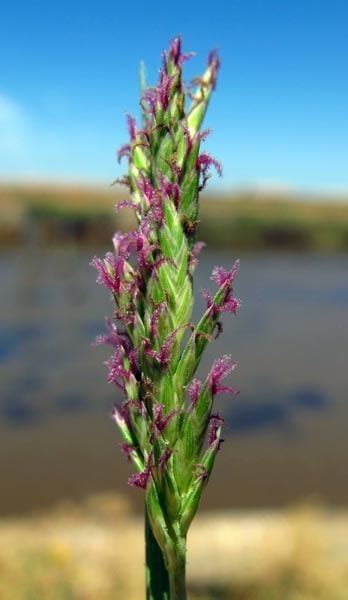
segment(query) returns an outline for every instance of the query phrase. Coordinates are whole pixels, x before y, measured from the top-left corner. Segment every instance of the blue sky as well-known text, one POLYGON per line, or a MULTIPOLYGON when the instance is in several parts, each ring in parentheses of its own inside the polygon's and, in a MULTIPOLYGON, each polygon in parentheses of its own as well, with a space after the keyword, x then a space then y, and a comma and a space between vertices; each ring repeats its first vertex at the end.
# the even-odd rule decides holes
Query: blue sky
POLYGON ((74 1, 61 0, 57 2, 13 0, 2 5, 0 28, 0 178, 10 180, 21 179, 110 183, 120 172, 115 159, 115 150, 126 140, 125 111, 138 114, 138 68, 140 60, 145 60, 150 83, 155 81, 162 51, 175 34, 182 33, 185 49, 197 51, 197 56, 187 64, 187 79, 203 70, 209 48, 218 47, 223 60, 217 91, 205 123, 215 131, 206 144, 208 150, 224 163, 224 178, 221 183, 215 179, 216 186, 283 187, 322 191, 343 191, 348 189, 348 2, 344 0, 252 0, 148 2, 74 1))

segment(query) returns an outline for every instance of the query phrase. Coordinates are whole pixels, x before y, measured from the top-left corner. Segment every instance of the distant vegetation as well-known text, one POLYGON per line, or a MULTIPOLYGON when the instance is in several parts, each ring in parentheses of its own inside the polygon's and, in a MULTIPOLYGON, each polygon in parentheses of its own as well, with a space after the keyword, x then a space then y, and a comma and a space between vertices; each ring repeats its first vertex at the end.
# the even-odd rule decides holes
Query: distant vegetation
MULTIPOLYGON (((334 198, 323 198, 292 196, 280 193, 229 193, 203 196, 198 236, 212 247, 232 247, 239 250, 265 250, 270 249, 304 251, 348 251, 348 203, 334 198)), ((0 190, 0 245, 5 246, 12 244, 59 244, 63 243, 108 244, 115 228, 128 229, 132 224, 133 215, 127 209, 116 215, 113 206, 117 201, 126 197, 126 191, 112 188, 52 187, 35 185, 13 186, 1 185, 0 190)))
MULTIPOLYGON (((188 587, 190 600, 347 600, 348 562, 347 547, 348 517, 346 511, 328 510, 304 507, 279 511, 234 511, 201 513, 192 527, 189 537, 188 587)), ((67 504, 45 513, 14 518, 0 518, 0 598, 12 600, 91 600, 139 600, 144 594, 142 567, 144 559, 142 523, 122 498, 108 494, 89 498, 79 504, 67 504)))

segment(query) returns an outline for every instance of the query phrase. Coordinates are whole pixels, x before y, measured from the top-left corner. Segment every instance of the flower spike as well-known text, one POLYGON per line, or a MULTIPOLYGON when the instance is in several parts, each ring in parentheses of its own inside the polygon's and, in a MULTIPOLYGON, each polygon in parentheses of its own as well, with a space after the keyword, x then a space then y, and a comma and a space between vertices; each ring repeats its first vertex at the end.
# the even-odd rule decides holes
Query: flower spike
MULTIPOLYGON (((117 203, 116 211, 127 208, 134 210, 137 221, 136 230, 126 233, 115 233, 113 240, 113 250, 102 259, 94 258, 91 264, 97 269, 97 282, 110 290, 114 304, 113 318, 107 320, 107 331, 95 341, 107 344, 112 348, 112 356, 107 362, 109 383, 114 384, 124 395, 123 403, 114 407, 112 415, 122 435, 121 450, 136 470, 128 479, 129 486, 145 490, 146 512, 151 531, 163 555, 165 566, 172 568, 184 551, 187 531, 198 506, 203 488, 207 484, 221 441, 222 417, 214 412, 215 396, 222 393, 237 394, 236 390, 223 382, 236 366, 228 354, 215 361, 204 381, 194 376, 206 347, 222 330, 221 318, 224 313, 236 313, 241 303, 234 295, 233 287, 239 266, 238 260, 229 271, 222 267, 214 267, 211 279, 217 287, 215 293, 203 291, 207 309, 197 324, 192 325, 193 291, 193 275, 204 243, 196 240, 196 232, 199 221, 199 194, 214 169, 221 177, 222 165, 201 147, 211 130, 201 128, 216 82, 220 64, 216 50, 210 52, 205 72, 188 87, 183 80, 183 65, 193 54, 183 53, 181 37, 175 37, 164 54, 157 85, 142 90, 140 103, 142 111, 141 121, 126 115, 129 141, 118 151, 118 160, 127 159, 128 167, 127 174, 119 180, 130 191, 130 197, 117 203)), ((166 593, 163 597, 175 597, 166 593)))

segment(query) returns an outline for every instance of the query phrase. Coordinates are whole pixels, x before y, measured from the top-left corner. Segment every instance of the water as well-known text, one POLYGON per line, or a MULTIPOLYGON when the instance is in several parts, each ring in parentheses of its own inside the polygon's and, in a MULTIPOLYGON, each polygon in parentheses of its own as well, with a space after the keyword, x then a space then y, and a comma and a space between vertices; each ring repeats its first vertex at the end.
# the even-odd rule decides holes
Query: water
MULTIPOLYGON (((203 375, 218 354, 229 353, 240 362, 230 382, 242 391, 236 399, 220 398, 217 404, 226 417, 225 442, 218 459, 212 483, 208 486, 204 501, 206 507, 277 505, 312 497, 338 504, 348 503, 348 491, 345 460, 348 451, 347 420, 348 413, 347 394, 348 301, 347 256, 265 255, 243 255, 236 290, 243 301, 238 317, 224 316, 224 335, 208 347, 201 369, 203 375)), ((95 274, 88 265, 92 252, 87 250, 5 251, 0 256, 1 291, 0 300, 0 473, 1 479, 0 512, 7 513, 34 509, 65 498, 77 498, 91 492, 114 490, 129 494, 134 504, 141 505, 141 493, 129 489, 125 482, 130 469, 117 449, 119 438, 109 414, 118 392, 105 383, 105 368, 102 363, 108 356, 107 349, 91 347, 91 341, 103 328, 103 317, 112 309, 106 291, 95 284, 95 274)), ((233 258, 230 252, 210 252, 203 256, 197 271, 196 290, 209 286, 209 275, 215 263, 229 266, 233 258)), ((194 314, 197 319, 203 305, 200 301, 194 314)))

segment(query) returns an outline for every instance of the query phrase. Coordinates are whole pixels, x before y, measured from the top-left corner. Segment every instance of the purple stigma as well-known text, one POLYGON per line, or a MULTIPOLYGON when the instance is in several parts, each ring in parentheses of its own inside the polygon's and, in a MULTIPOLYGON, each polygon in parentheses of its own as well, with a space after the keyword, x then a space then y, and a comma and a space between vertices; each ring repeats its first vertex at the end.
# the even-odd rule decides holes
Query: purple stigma
POLYGON ((206 245, 205 243, 201 241, 197 241, 194 245, 192 249, 192 254, 196 259, 206 245))
POLYGON ((241 305, 241 300, 233 296, 232 295, 231 291, 229 291, 223 303, 218 308, 218 312, 228 312, 234 314, 236 314, 237 311, 241 305))
POLYGON ((158 464, 160 468, 164 468, 164 467, 170 458, 173 452, 169 447, 166 447, 165 449, 159 458, 158 463, 158 464))
POLYGON ((225 355, 220 358, 214 361, 212 368, 209 374, 207 379, 211 392, 213 396, 220 393, 230 393, 234 394, 239 393, 234 388, 227 386, 221 385, 221 381, 228 375, 233 371, 237 364, 238 363, 233 362, 231 356, 225 355))
POLYGON ((193 271, 198 263, 198 257, 199 255, 202 250, 206 245, 204 242, 198 241, 193 245, 192 251, 190 252, 189 259, 189 266, 193 271))
POLYGON ((133 374, 131 369, 136 367, 132 358, 132 351, 129 352, 131 368, 126 368, 124 365, 124 359, 127 354, 122 346, 116 347, 114 355, 106 362, 106 364, 109 370, 108 373, 108 383, 113 383, 117 385, 123 392, 125 388, 125 382, 129 381, 134 374, 133 374))
POLYGON ((213 309, 214 314, 219 312, 217 305, 214 304, 212 295, 211 294, 208 290, 204 289, 201 291, 203 297, 206 302, 207 309, 213 309))
POLYGON ((170 182, 166 177, 162 175, 160 178, 162 192, 169 198, 172 198, 176 207, 177 208, 178 208, 180 200, 180 188, 178 184, 170 182))
POLYGON ((208 64, 211 68, 211 80, 213 88, 214 90, 216 86, 217 75, 220 68, 220 59, 218 55, 218 53, 216 49, 214 49, 209 53, 208 58, 208 64))
POLYGON ((175 65, 180 67, 183 63, 191 58, 194 54, 193 52, 182 54, 182 40, 180 36, 178 36, 172 40, 169 51, 169 57, 175 65))
POLYGON ((178 36, 172 40, 169 51, 169 56, 176 66, 180 63, 181 53, 181 49, 182 41, 180 36, 178 36))
POLYGON ((125 157, 130 158, 131 148, 129 144, 125 144, 118 150, 117 155, 118 162, 120 163, 122 159, 123 158, 125 157))
POLYGON ((125 423, 128 427, 130 424, 130 418, 128 406, 124 403, 122 406, 115 404, 114 405, 111 413, 111 417, 116 423, 116 424, 122 427, 125 423))
POLYGON ((131 115, 127 114, 127 122, 129 135, 132 142, 135 141, 137 132, 136 129, 136 121, 131 115))
POLYGON ((122 200, 115 205, 115 209, 117 213, 120 209, 129 208, 131 208, 135 210, 139 215, 140 211, 140 205, 135 202, 128 200, 122 200))
POLYGON ((119 445, 122 453, 125 455, 129 463, 130 461, 131 463, 131 456, 134 449, 134 448, 131 444, 125 443, 120 443, 119 445))
POLYGON ((208 437, 208 445, 211 446, 217 443, 218 441, 218 450, 219 448, 220 442, 219 438, 219 434, 221 427, 224 422, 224 419, 218 414, 214 415, 211 415, 210 419, 210 423, 208 437))
POLYGON ((196 167, 202 174, 205 178, 210 167, 213 166, 216 170, 219 176, 223 175, 222 174, 222 168, 221 163, 212 157, 206 152, 202 152, 198 157, 196 163, 196 167))
POLYGON ((157 89, 155 88, 149 88, 144 91, 144 93, 142 97, 143 100, 146 104, 147 105, 145 109, 147 113, 150 113, 151 115, 155 115, 157 102, 157 89))
POLYGON ((125 261, 124 257, 120 256, 116 257, 111 252, 108 252, 103 260, 96 257, 89 263, 96 268, 98 273, 97 279, 97 283, 105 286, 111 290, 114 294, 118 294, 120 292, 121 282, 125 261))
POLYGON ((151 316, 150 325, 150 336, 155 339, 158 334, 158 324, 161 314, 165 311, 167 307, 167 302, 163 302, 158 305, 154 311, 151 316))
POLYGON ((153 408, 154 420, 154 425, 158 432, 162 433, 172 419, 178 412, 178 410, 174 409, 164 416, 164 404, 155 404, 153 408))
POLYGON ((204 142, 210 134, 212 130, 211 129, 207 129, 205 130, 199 131, 195 134, 194 139, 195 142, 204 142))
POLYGON ((135 487, 143 489, 147 489, 146 488, 151 477, 152 467, 149 463, 142 472, 131 475, 128 479, 128 483, 131 487, 135 487))
POLYGON ((202 382, 201 381, 197 379, 193 379, 191 383, 187 386, 187 392, 191 403, 191 407, 194 408, 196 405, 198 401, 199 395, 201 391, 202 386, 202 382))
POLYGON ((175 341, 175 339, 179 330, 188 327, 193 328, 192 324, 187 324, 178 327, 171 332, 166 338, 163 343, 159 352, 150 347, 150 342, 147 338, 143 338, 143 342, 145 351, 147 355, 151 356, 157 362, 162 366, 167 367, 170 362, 172 349, 175 341))
POLYGON ((158 99, 164 111, 168 109, 169 103, 170 94, 173 78, 168 75, 163 71, 161 71, 160 76, 160 81, 157 89, 158 99))
POLYGON ((238 272, 240 264, 240 260, 236 260, 230 272, 220 266, 216 266, 213 270, 212 274, 210 278, 212 280, 220 287, 226 284, 230 286, 232 285, 236 275, 238 272))
POLYGON ((118 332, 117 325, 110 318, 106 318, 106 328, 107 330, 105 334, 98 335, 95 340, 95 345, 103 345, 101 344, 110 345, 116 347, 121 345, 128 349, 129 345, 129 339, 126 333, 122 332, 122 333, 118 332))

